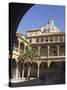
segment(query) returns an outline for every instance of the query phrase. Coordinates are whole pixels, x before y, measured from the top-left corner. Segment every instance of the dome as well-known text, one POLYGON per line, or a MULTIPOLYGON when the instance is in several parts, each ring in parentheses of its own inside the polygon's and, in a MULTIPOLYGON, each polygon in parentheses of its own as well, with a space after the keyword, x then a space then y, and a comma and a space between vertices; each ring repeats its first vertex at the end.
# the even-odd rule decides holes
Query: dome
POLYGON ((55 22, 51 19, 49 19, 48 22, 49 25, 53 25, 54 23, 55 22))
POLYGON ((54 25, 54 21, 51 19, 49 19, 47 25, 46 26, 41 28, 41 31, 46 32, 59 32, 60 30, 54 25))

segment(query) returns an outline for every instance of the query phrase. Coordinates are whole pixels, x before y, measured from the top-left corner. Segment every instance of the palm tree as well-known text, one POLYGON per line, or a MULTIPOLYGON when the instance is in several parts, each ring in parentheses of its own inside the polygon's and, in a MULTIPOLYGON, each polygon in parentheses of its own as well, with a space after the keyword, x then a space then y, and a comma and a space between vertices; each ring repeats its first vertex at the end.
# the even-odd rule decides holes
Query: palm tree
POLYGON ((26 53, 23 49, 18 58, 19 61, 22 61, 23 65, 22 75, 22 79, 24 76, 24 64, 26 61, 26 56, 25 58, 26 54, 26 53))
POLYGON ((32 48, 27 47, 27 58, 29 63, 28 64, 28 73, 27 77, 31 76, 30 75, 30 69, 32 62, 38 58, 38 55, 36 49, 35 49, 31 47, 32 48))
POLYGON ((23 67, 22 76, 24 76, 24 63, 27 62, 28 62, 28 72, 27 77, 30 77, 30 68, 32 63, 36 58, 37 60, 39 56, 38 55, 36 49, 35 49, 31 47, 27 46, 25 49, 20 55, 18 59, 21 60, 22 60, 23 64, 23 67))

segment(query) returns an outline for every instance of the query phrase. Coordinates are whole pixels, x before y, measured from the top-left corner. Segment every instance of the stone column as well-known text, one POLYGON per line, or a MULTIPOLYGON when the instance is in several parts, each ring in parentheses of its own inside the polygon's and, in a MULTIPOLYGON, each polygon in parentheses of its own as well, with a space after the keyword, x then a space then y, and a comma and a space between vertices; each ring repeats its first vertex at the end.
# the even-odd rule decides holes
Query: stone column
POLYGON ((58 43, 59 41, 59 35, 58 37, 58 43))
POLYGON ((38 46, 38 54, 40 57, 40 46, 38 46))
POLYGON ((48 50, 47 61, 48 68, 50 63, 49 62, 48 56, 49 58, 49 50, 50 46, 48 46, 48 50))
POLYGON ((37 76, 39 79, 39 68, 40 64, 38 64, 38 67, 37 76))
POLYGON ((53 37, 53 43, 54 41, 54 35, 53 37))
POLYGON ((49 50, 50 46, 48 46, 48 51, 47 60, 47 64, 49 68, 49 59, 48 61, 49 54, 49 50))
POLYGON ((18 66, 16 66, 16 80, 18 80, 19 71, 18 70, 18 66))
POLYGON ((30 76, 30 67, 29 65, 28 71, 28 75, 26 76, 30 76))
POLYGON ((41 38, 39 38, 39 44, 41 42, 41 38))
POLYGON ((49 56, 49 52, 50 46, 48 46, 48 58, 49 56))
POLYGON ((48 42, 50 42, 50 36, 48 36, 48 42))
POLYGON ((59 57, 59 46, 57 46, 57 54, 59 57))
POLYGON ((24 64, 23 66, 22 75, 22 80, 24 77, 24 64))
POLYGON ((45 41, 45 36, 44 38, 44 43, 45 41))
POLYGON ((48 68, 49 68, 51 61, 49 59, 48 64, 48 68))

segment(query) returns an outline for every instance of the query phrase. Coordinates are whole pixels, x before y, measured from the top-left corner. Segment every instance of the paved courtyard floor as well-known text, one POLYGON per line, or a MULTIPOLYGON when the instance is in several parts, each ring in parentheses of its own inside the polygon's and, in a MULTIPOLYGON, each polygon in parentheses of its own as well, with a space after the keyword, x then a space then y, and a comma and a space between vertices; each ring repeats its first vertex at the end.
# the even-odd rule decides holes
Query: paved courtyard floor
POLYGON ((32 86, 37 86, 46 85, 50 85, 63 84, 66 82, 64 81, 63 81, 57 78, 57 79, 54 77, 50 78, 52 77, 47 77, 45 78, 39 78, 28 80, 23 81, 15 83, 16 82, 11 83, 11 86, 14 87, 19 87, 32 86))

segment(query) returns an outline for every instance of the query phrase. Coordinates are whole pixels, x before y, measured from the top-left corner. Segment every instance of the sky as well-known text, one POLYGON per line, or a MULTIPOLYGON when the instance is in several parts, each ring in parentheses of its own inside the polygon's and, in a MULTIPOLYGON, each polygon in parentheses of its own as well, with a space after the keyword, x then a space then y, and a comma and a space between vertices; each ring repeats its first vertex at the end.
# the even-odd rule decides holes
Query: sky
POLYGON ((49 5, 35 4, 37 5, 35 5, 26 12, 26 13, 21 20, 18 26, 17 31, 18 32, 24 34, 26 34, 27 31, 33 29, 39 28, 43 26, 47 26, 46 25, 49 19, 52 19, 54 21, 54 25, 60 29, 60 31, 64 32, 65 30, 65 7, 63 6, 49 5))

